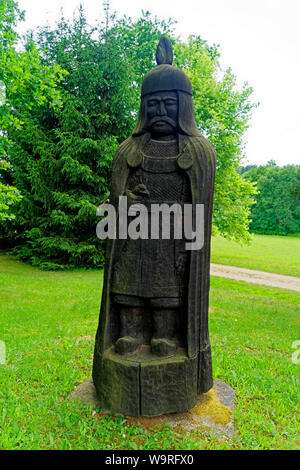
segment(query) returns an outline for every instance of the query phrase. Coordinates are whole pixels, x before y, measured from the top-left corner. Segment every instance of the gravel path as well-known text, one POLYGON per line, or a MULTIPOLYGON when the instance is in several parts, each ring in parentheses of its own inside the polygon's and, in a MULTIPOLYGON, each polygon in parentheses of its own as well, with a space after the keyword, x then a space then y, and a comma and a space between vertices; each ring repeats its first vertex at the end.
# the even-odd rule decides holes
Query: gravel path
POLYGON ((278 274, 243 268, 231 266, 227 266, 218 264, 211 264, 210 274, 214 276, 222 277, 258 284, 274 287, 284 288, 285 289, 294 290, 300 293, 300 278, 296 277, 278 274))

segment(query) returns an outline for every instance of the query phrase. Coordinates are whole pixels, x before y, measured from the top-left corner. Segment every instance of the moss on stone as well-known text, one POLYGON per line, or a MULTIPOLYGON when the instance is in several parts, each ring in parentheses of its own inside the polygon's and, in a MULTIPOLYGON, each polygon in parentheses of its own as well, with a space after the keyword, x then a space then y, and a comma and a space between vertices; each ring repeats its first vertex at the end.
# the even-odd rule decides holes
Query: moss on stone
POLYGON ((197 404, 190 411, 191 414, 194 414, 200 417, 209 416, 217 424, 226 425, 231 421, 232 411, 227 407, 221 403, 217 396, 214 388, 208 392, 198 396, 197 404))

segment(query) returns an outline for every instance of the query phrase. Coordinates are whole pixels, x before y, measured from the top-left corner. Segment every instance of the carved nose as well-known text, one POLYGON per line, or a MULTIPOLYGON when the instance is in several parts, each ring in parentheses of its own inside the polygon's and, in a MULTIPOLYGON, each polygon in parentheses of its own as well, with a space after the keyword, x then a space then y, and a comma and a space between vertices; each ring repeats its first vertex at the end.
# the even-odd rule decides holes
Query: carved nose
POLYGON ((162 100, 159 104, 158 113, 159 116, 166 115, 166 109, 163 101, 162 100))

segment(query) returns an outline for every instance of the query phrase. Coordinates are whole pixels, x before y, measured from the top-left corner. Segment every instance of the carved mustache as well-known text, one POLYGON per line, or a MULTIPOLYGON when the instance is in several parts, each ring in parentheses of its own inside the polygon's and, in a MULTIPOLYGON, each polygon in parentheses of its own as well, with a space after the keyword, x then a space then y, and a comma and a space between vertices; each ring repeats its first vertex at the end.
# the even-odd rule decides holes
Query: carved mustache
POLYGON ((177 127, 177 123, 172 119, 167 116, 155 116, 147 123, 147 127, 150 128, 156 123, 159 122, 164 122, 169 124, 173 127, 175 128, 177 127))

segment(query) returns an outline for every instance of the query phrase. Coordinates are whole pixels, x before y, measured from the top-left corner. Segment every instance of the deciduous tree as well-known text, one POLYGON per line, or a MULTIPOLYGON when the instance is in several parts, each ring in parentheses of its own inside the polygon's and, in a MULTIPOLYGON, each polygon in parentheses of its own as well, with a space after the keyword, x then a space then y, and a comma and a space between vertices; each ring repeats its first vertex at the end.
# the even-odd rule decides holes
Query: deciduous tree
MULTIPOLYGON (((0 220, 9 219, 14 217, 9 208, 17 201, 21 199, 20 189, 5 183, 6 176, 3 172, 9 172, 11 168, 10 156, 14 142, 8 135, 11 130, 19 131, 23 124, 23 113, 28 112, 34 107, 47 102, 52 106, 60 106, 59 94, 56 87, 56 83, 62 75, 60 67, 56 64, 49 66, 41 64, 40 55, 32 42, 28 42, 25 50, 20 49, 18 43, 19 37, 16 31, 16 25, 25 16, 18 8, 17 2, 10 0, 1 0, 0 5, 0 86, 1 90, 0 97, 0 213, 0 220)), ((13 181, 13 177, 7 177, 13 181)))

